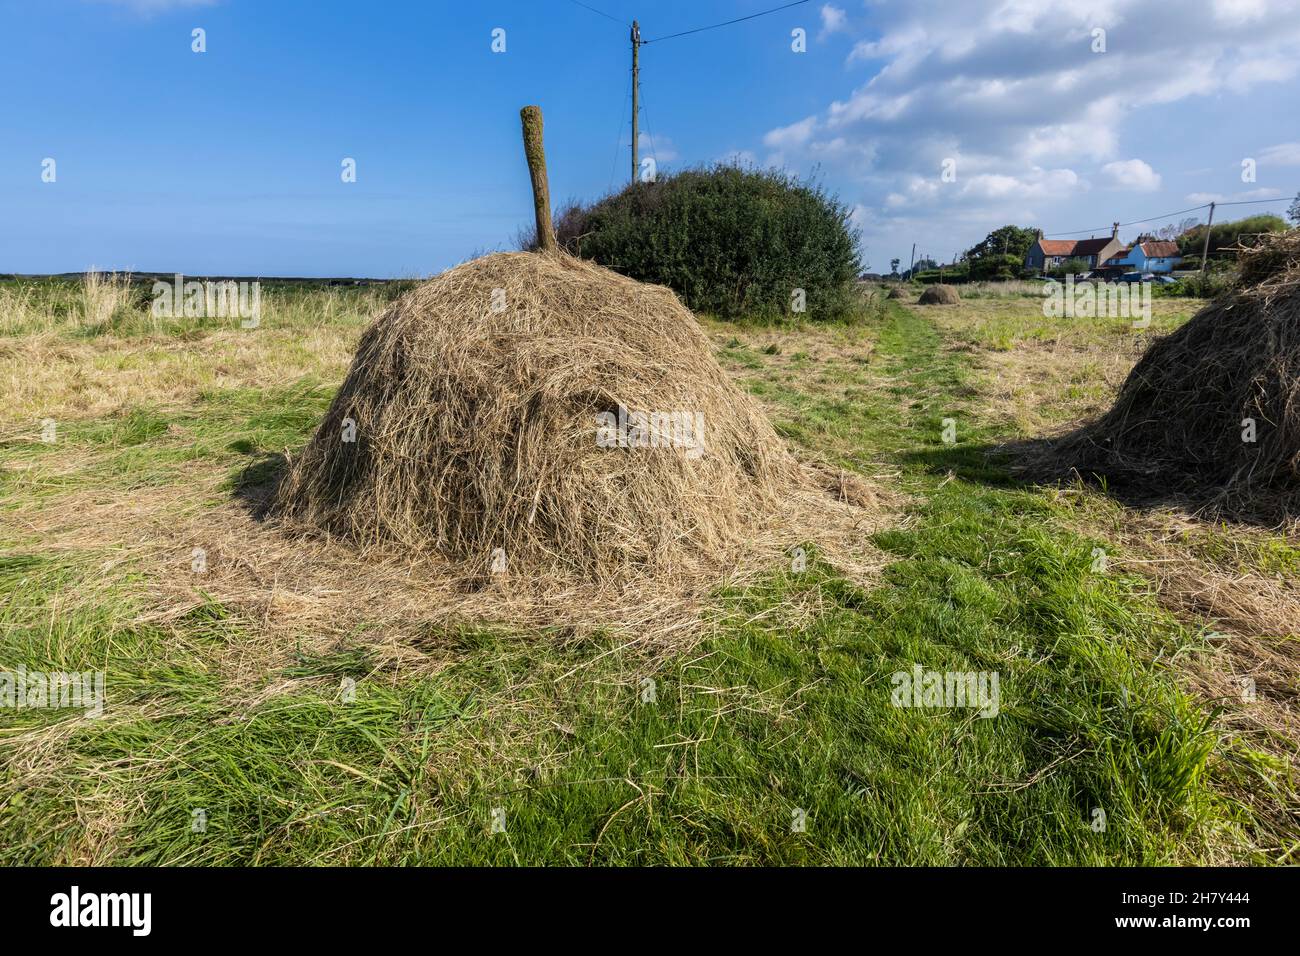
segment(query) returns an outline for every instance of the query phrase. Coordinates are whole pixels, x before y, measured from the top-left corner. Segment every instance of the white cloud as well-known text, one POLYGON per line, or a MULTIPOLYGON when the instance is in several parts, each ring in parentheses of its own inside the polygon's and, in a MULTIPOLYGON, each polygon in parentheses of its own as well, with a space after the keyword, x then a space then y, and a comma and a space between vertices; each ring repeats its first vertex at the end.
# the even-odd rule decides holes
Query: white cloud
POLYGON ((1228 89, 1237 93, 1244 93, 1256 86, 1265 83, 1278 83, 1287 81, 1295 76, 1300 65, 1293 58, 1276 56, 1256 59, 1235 65, 1228 73, 1225 82, 1228 89))
POLYGON ((1213 12, 1216 19, 1231 21, 1251 21, 1263 19, 1267 14, 1269 5, 1267 0, 1213 0, 1213 12))
POLYGON ((1283 84, 1300 72, 1300 5, 1293 0, 1186 0, 1177 17, 1146 0, 967 0, 955 16, 953 0, 915 0, 907 5, 872 4, 872 36, 858 40, 848 58, 851 65, 870 61, 874 72, 853 91, 828 103, 824 113, 770 131, 763 142, 794 160, 831 138, 872 142, 882 167, 904 177, 929 155, 915 144, 937 139, 954 140, 963 153, 987 155, 1003 174, 1017 176, 1032 166, 1116 161, 1126 124, 1141 110, 1201 96, 1247 93, 1261 86, 1283 84), (1107 30, 1107 53, 1093 53, 1092 30, 1099 26, 1107 30), (1268 30, 1258 30, 1258 19, 1266 18, 1268 30), (1204 25, 1219 18, 1212 31, 1204 25))
MULTIPOLYGON (((868 239, 879 246, 912 239, 940 244, 977 241, 991 228, 1011 221, 1067 229, 1087 226, 1095 204, 1080 200, 1092 186, 1108 189, 1102 221, 1148 215, 1162 207, 1154 197, 1162 188, 1231 190, 1234 184, 1182 173, 1163 176, 1155 169, 1190 165, 1164 129, 1191 128, 1194 142, 1217 150, 1222 136, 1197 124, 1198 100, 1214 98, 1247 115, 1300 77, 1300 3, 1295 0, 1183 0, 1175 16, 1168 6, 1141 0, 910 0, 905 4, 866 0, 870 18, 847 18, 842 30, 854 40, 846 65, 858 80, 829 95, 822 110, 771 129, 763 138, 768 161, 807 171, 818 163, 849 200, 875 210, 868 239), (956 183, 941 183, 939 166, 946 156, 959 159, 956 183), (1106 53, 1093 53, 1093 29, 1106 30, 1106 53)), ((1254 155, 1262 166, 1300 165, 1300 143, 1282 143, 1264 150, 1254 138, 1242 144, 1238 156, 1254 155)), ((1285 110, 1259 108, 1259 130, 1287 129, 1285 110)), ((1221 170, 1223 158, 1206 156, 1211 168, 1221 170)), ((1170 209, 1183 201, 1170 195, 1170 209)))
POLYGON ((1271 188, 1260 188, 1228 195, 1220 193, 1198 192, 1191 193, 1186 196, 1187 201, 1203 205, 1211 202, 1220 203, 1232 201, 1241 201, 1264 200, 1282 197, 1281 189, 1271 188))
POLYGON ((842 31, 847 30, 847 15, 845 10, 826 3, 821 7, 820 12, 822 26, 819 35, 819 39, 823 39, 831 34, 842 31))
POLYGON ((769 131, 763 138, 763 144, 772 149, 782 149, 807 144, 811 138, 818 121, 814 115, 795 123, 769 131))
POLYGON ((1295 166, 1300 165, 1300 142, 1289 142, 1268 147, 1259 152, 1258 165, 1287 166, 1295 166))
POLYGON ((1135 159, 1111 162, 1102 166, 1100 172, 1102 177, 1110 185, 1116 188, 1138 191, 1154 191, 1160 189, 1162 178, 1145 160, 1135 159))
POLYGON ((956 180, 945 183, 941 177, 910 176, 901 192, 893 192, 886 197, 885 204, 890 209, 914 208, 954 202, 979 202, 1033 199, 1038 200, 1058 200, 1087 190, 1090 185, 1069 168, 1049 169, 1033 168, 1020 175, 992 172, 963 173, 964 163, 958 162, 956 180))

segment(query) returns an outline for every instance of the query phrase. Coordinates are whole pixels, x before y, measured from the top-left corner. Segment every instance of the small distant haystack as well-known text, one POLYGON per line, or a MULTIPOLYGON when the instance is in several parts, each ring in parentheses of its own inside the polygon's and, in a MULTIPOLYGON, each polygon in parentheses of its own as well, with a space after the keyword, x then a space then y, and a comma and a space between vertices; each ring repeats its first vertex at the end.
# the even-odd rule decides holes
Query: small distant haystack
POLYGON ((800 469, 753 400, 734 385, 714 358, 708 336, 670 290, 634 281, 564 254, 494 254, 459 266, 416 288, 379 316, 364 334, 348 376, 313 439, 292 463, 271 510, 284 521, 325 531, 363 545, 388 543, 481 566, 500 548, 512 568, 573 570, 595 580, 627 568, 681 570, 720 558, 776 513, 782 500, 803 480, 800 469))
POLYGON ((887 299, 896 300, 904 298, 902 291, 898 287, 893 287, 886 296, 887 299))
POLYGON ((918 304, 925 305, 954 305, 960 303, 960 297, 953 287, 946 285, 931 285, 924 290, 918 300, 918 304))
POLYGON ((1240 274, 1234 289, 1208 305, 1176 331, 1152 344, 1121 386, 1115 404, 1103 417, 1053 444, 1044 459, 1054 472, 1076 471, 1084 476, 1101 475, 1148 490, 1206 495, 1233 508, 1250 507, 1256 493, 1282 492, 1292 514, 1300 494, 1300 230, 1265 238, 1259 246, 1240 252, 1240 274))

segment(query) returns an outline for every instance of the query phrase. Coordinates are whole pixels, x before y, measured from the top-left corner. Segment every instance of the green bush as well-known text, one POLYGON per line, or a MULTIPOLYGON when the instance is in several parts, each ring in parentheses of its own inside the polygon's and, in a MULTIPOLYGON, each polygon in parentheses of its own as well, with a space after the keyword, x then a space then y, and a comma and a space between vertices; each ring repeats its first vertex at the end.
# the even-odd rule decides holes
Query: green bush
POLYGON ((999 281, 1019 278, 1022 272, 1024 256, 1019 256, 1012 254, 990 254, 970 260, 969 274, 972 281, 999 281))
POLYGON ((850 225, 850 209, 818 187, 780 172, 721 166, 683 171, 651 183, 636 183, 588 207, 571 206, 562 213, 556 228, 559 241, 568 251, 638 280, 665 285, 677 292, 690 309, 726 318, 787 315, 797 311, 796 290, 804 290, 805 316, 814 319, 835 319, 849 313, 856 299, 854 287, 860 268, 857 230, 850 225))
POLYGON ((1174 285, 1156 286, 1157 293, 1168 296, 1202 298, 1208 299, 1215 297, 1231 289, 1236 279, 1234 270, 1212 269, 1203 274, 1199 273, 1181 277, 1174 285))
MULTIPOLYGON (((1286 222, 1276 215, 1261 214, 1234 221, 1217 223, 1210 228, 1210 239, 1208 245, 1208 255, 1212 257, 1231 256, 1229 250, 1240 242, 1250 245, 1257 234, 1287 231, 1286 222)), ((1205 225, 1199 225, 1178 237, 1177 241, 1181 255, 1188 259, 1199 258, 1205 245, 1205 225)))
POLYGON ((933 284, 961 284, 971 280, 968 265, 965 261, 954 264, 945 264, 942 269, 938 267, 917 272, 914 277, 915 281, 928 285, 933 284))
POLYGON ((1087 259, 1077 257, 1069 259, 1060 265, 1049 270, 1048 274, 1054 277, 1063 278, 1068 275, 1082 275, 1090 272, 1092 268, 1087 259))

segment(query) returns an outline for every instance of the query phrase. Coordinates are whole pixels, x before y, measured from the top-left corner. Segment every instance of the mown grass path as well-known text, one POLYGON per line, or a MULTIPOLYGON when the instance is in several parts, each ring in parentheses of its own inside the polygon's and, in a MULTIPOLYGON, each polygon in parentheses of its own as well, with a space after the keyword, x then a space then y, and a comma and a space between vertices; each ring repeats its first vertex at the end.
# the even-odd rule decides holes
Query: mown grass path
POLYGON ((213 664, 217 649, 252 632, 257 622, 213 603, 184 623, 186 641, 132 621, 133 581, 121 579, 92 606, 63 600, 95 572, 74 555, 13 554, 3 560, 5 666, 85 668, 75 649, 90 647, 108 672, 116 706, 102 721, 66 721, 36 711, 0 714, 0 745, 9 751, 0 775, 0 862, 611 864, 1146 864, 1249 857, 1255 839, 1246 813, 1211 786, 1209 767, 1224 756, 1220 736, 1159 662, 1199 639, 1155 606, 1145 581, 1106 572, 1089 542, 1056 527, 1049 497, 1014 485, 984 450, 991 436, 972 404, 968 369, 926 318, 895 306, 859 330, 870 356, 836 372, 842 390, 824 396, 769 379, 757 361, 749 385, 786 410, 777 424, 788 437, 865 470, 892 468, 916 503, 899 526, 876 539, 894 559, 877 586, 857 587, 819 559, 811 541, 807 568, 776 569, 763 585, 727 596, 727 612, 695 650, 653 667, 609 640, 561 641, 474 628, 456 636, 456 655, 439 674, 411 679, 374 670, 362 632, 352 646, 272 676, 302 683, 249 710, 234 706, 213 664), (997 674, 997 707, 895 706, 893 674, 922 672, 997 674), (355 700, 338 695, 343 678, 355 680, 355 700))

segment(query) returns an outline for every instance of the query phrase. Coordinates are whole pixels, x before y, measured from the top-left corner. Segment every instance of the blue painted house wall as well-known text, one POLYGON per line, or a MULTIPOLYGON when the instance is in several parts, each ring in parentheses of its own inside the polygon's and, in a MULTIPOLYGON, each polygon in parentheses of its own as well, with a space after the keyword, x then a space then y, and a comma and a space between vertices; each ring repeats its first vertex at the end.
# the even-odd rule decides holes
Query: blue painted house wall
POLYGON ((1159 257, 1148 257, 1140 244, 1135 244, 1128 254, 1121 258, 1111 260, 1108 264, 1116 266, 1131 266, 1131 271, 1146 272, 1157 274, 1171 272, 1177 265, 1183 261, 1181 256, 1159 257))

